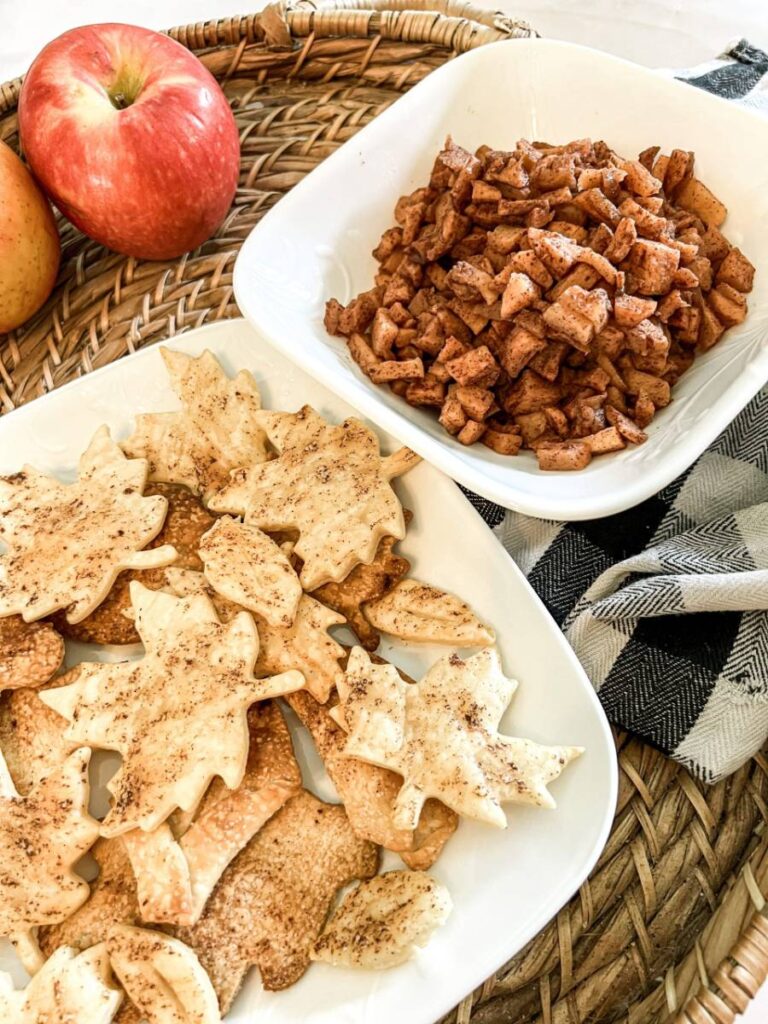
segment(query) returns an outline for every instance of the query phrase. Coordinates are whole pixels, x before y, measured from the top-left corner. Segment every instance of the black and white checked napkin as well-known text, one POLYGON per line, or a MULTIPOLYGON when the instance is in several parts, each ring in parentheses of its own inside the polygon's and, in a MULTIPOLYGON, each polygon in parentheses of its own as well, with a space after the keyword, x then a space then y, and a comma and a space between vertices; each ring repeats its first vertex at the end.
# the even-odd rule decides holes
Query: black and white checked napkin
MULTIPOLYGON (((698 778, 711 783, 734 771, 763 746, 768 736, 768 508, 768 386, 683 476, 638 507, 605 519, 569 524, 534 519, 502 508, 474 495, 467 495, 523 571, 571 643, 594 684, 610 721, 644 739, 689 768, 698 778)), ((768 110, 768 55, 741 39, 708 65, 676 73, 675 77, 735 102, 768 110)))

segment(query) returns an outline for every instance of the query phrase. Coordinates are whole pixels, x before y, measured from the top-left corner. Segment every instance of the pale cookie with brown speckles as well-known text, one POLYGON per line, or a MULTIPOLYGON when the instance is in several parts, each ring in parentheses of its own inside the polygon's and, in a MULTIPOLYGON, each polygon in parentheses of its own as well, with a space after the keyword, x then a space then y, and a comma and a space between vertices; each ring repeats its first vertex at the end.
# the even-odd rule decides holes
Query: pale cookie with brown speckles
POLYGON ((9 1024, 99 1024, 111 1024, 123 998, 122 993, 115 985, 106 948, 101 944, 81 953, 63 946, 48 960, 22 990, 14 991, 9 975, 0 972, 0 1019, 9 1024))
POLYGON ((105 942, 112 967, 131 1001, 151 1024, 220 1024, 221 1018, 216 994, 208 977, 193 950, 177 939, 161 932, 125 925, 116 925, 111 930, 105 942))
POLYGON ((459 598, 437 587, 409 578, 401 579, 386 595, 363 605, 363 614, 374 628, 403 641, 447 644, 456 647, 486 646, 495 642, 494 632, 480 620, 466 603, 459 598))
POLYGON ((262 412, 260 421, 279 455, 275 460, 235 470, 228 485, 209 502, 213 510, 238 514, 263 530, 299 530, 294 552, 303 562, 300 577, 305 590, 312 591, 326 582, 343 580, 358 563, 372 562, 381 538, 387 535, 402 539, 405 534, 403 511, 389 481, 418 463, 418 458, 406 448, 383 459, 376 434, 358 420, 350 418, 338 425, 329 424, 307 405, 295 414, 262 412))
POLYGON ((142 550, 160 531, 168 508, 164 498, 142 496, 147 474, 146 460, 126 458, 105 427, 100 428, 80 460, 78 480, 69 486, 29 466, 10 476, 0 477, 0 538, 9 548, 0 558, 0 617, 18 613, 29 623, 64 608, 69 622, 82 621, 107 595, 122 569, 147 569, 172 563, 176 553, 171 546, 142 550))
POLYGON ((404 780, 395 802, 394 825, 403 828, 415 828, 427 796, 436 797, 459 813, 505 829, 507 821, 501 804, 508 802, 554 807, 554 801, 547 787, 582 750, 576 747, 543 746, 532 741, 503 735, 497 729, 517 685, 503 674, 497 651, 491 647, 465 660, 454 653, 435 662, 419 683, 405 683, 392 664, 375 665, 361 648, 354 648, 349 659, 345 681, 340 689, 341 705, 334 711, 348 733, 344 753, 396 771, 404 780))
POLYGON ((219 594, 261 617, 272 626, 289 627, 293 624, 303 591, 300 581, 288 558, 278 545, 257 527, 223 515, 202 538, 199 550, 206 579, 219 594))
POLYGON ((247 709, 252 703, 302 688, 305 679, 298 671, 257 680, 252 674, 259 648, 256 627, 250 614, 241 613, 225 626, 219 621, 212 603, 204 596, 181 598, 150 590, 135 582, 130 585, 137 629, 146 650, 141 660, 119 664, 84 663, 76 681, 67 686, 41 692, 41 699, 70 722, 64 738, 121 753, 123 764, 107 785, 115 800, 101 827, 102 836, 113 837, 137 827, 150 831, 166 820, 176 807, 187 810, 196 805, 214 777, 219 775, 231 790, 241 785, 248 753, 247 709))
POLYGON ((88 815, 89 782, 88 777, 89 749, 82 748, 75 751, 57 768, 52 771, 25 796, 19 797, 0 753, 0 937, 64 920, 86 901, 89 892, 87 883, 74 872, 74 865, 93 844, 98 836, 98 823, 88 815))
POLYGON ((345 897, 326 925, 313 947, 310 958, 336 966, 379 970, 394 967, 411 959, 417 948, 426 945, 434 930, 444 923, 453 907, 448 890, 424 872, 410 871, 392 871, 363 882, 345 897))
POLYGON ((174 391, 181 402, 181 410, 161 413, 148 413, 136 416, 136 430, 122 445, 124 451, 132 457, 143 457, 149 460, 150 480, 184 485, 206 498, 226 483, 231 470, 263 461, 268 457, 266 437, 258 416, 261 405, 259 392, 252 374, 243 369, 232 379, 228 378, 216 358, 208 350, 197 358, 163 347, 160 351, 174 391))

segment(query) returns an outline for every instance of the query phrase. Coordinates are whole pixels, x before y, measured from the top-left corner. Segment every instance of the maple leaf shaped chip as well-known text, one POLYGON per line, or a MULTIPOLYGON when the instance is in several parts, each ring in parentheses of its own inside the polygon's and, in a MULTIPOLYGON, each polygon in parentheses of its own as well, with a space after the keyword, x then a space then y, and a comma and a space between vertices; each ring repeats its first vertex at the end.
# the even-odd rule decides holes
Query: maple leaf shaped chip
POLYGON ((101 427, 80 459, 78 481, 69 486, 27 465, 18 473, 0 478, 0 538, 8 547, 7 553, 0 556, 0 617, 18 613, 29 623, 66 607, 68 622, 78 623, 102 602, 122 569, 145 569, 168 565, 177 555, 172 546, 141 550, 161 531, 168 503, 162 496, 144 497, 142 493, 148 472, 145 459, 128 459, 109 435, 108 427, 101 427))
POLYGON ((182 410, 160 413, 148 413, 137 416, 135 432, 121 446, 131 457, 146 457, 150 463, 150 480, 187 485, 194 493, 207 496, 226 483, 231 470, 267 459, 266 436, 259 422, 260 396, 252 374, 244 369, 230 380, 210 350, 195 358, 163 347, 160 351, 173 389, 181 401, 182 410))
POLYGON ((266 530, 299 530, 294 552, 304 563, 299 577, 305 590, 312 591, 326 582, 343 580, 356 565, 373 561, 380 539, 387 534, 401 540, 406 533, 403 511, 389 480, 415 465, 419 458, 405 448, 386 458, 381 457, 377 435, 353 417, 336 426, 329 424, 308 405, 296 413, 262 413, 260 421, 278 453, 277 459, 234 471, 229 484, 210 501, 212 510, 241 514, 247 522, 266 530))
MULTIPOLYGON (((339 661, 346 653, 344 648, 329 635, 328 629, 345 622, 345 618, 304 593, 299 602, 294 623, 287 627, 271 625, 256 615, 259 638, 259 653, 254 672, 258 676, 276 674, 293 668, 304 675, 306 689, 317 702, 326 703, 333 689, 344 676, 339 661)), ((168 592, 181 596, 204 593, 211 599, 222 622, 227 622, 243 610, 241 606, 217 593, 209 584, 202 573, 171 567, 164 570, 168 592)))
POLYGON ((350 825, 356 834, 398 854, 409 868, 425 868, 431 866, 457 828, 459 816, 438 801, 431 799, 426 802, 416 830, 396 829, 393 824, 393 803, 402 783, 401 777, 389 770, 344 754, 346 735, 334 720, 331 709, 318 703, 306 690, 287 696, 287 702, 309 732, 326 771, 346 812, 350 825))
POLYGON ((256 627, 249 613, 240 613, 228 624, 222 625, 209 598, 202 596, 180 598, 146 588, 134 581, 130 588, 137 630, 146 649, 142 660, 120 664, 84 663, 75 683, 41 692, 41 699, 70 722, 64 738, 121 753, 123 764, 107 785, 115 800, 101 827, 101 834, 110 838, 137 827, 150 831, 163 822, 176 807, 187 811, 196 805, 214 777, 219 775, 231 790, 241 785, 248 756, 247 708, 253 703, 303 688, 305 678, 296 670, 257 680, 252 674, 259 648, 256 627))
POLYGON ((454 653, 435 662, 420 682, 407 684, 391 664, 374 664, 362 647, 353 648, 340 694, 342 702, 336 719, 348 729, 345 754, 394 770, 405 779, 395 801, 394 825, 399 828, 415 828, 426 797, 434 797, 461 814, 504 828, 507 823, 501 804, 508 802, 555 807, 546 785, 558 777, 567 763, 583 751, 578 747, 547 746, 497 733, 499 722, 516 688, 516 683, 504 676, 496 649, 485 650, 464 661, 454 653))
POLYGON ((86 882, 73 872, 73 866, 94 843, 98 835, 98 823, 89 816, 87 810, 89 794, 88 767, 90 752, 86 747, 75 750, 60 766, 54 769, 25 796, 18 796, 3 759, 0 755, 0 937, 23 932, 40 925, 57 923, 68 917, 88 898, 89 888, 86 882))
POLYGON ((80 953, 68 947, 59 948, 43 965, 23 990, 14 991, 9 975, 0 972, 0 1019, 7 1024, 90 1024, 110 1024, 122 1001, 122 993, 115 985, 104 943, 80 953))

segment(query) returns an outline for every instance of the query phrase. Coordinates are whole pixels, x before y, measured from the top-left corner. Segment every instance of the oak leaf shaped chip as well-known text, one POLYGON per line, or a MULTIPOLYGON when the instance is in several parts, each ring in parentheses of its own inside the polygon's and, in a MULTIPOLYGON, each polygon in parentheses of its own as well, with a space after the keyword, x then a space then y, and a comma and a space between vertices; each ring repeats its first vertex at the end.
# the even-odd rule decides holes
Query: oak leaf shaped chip
POLYGON ((105 945, 99 944, 82 953, 66 946, 58 949, 28 983, 25 989, 14 992, 10 976, 0 972, 0 1019, 6 1024, 104 1024, 110 1024, 123 999, 122 992, 115 986, 105 945))
POLYGON ((257 680, 252 674, 259 648, 256 627, 249 613, 239 613, 231 622, 223 626, 207 596, 178 598, 131 583, 131 594, 137 630, 146 650, 141 660, 119 664, 84 663, 75 683, 42 692, 41 699, 70 722, 64 738, 121 753, 124 762, 107 785, 115 800, 101 827, 101 834, 110 838, 137 827, 150 831, 166 820, 176 807, 187 811, 196 805, 214 777, 219 775, 231 790, 242 782, 248 755, 247 709, 252 703, 302 688, 305 678, 296 671, 257 680))
POLYGON ((433 931, 445 922, 452 908, 452 902, 447 889, 423 871, 389 871, 363 882, 345 897, 314 944, 311 955, 313 960, 325 962, 334 966, 370 969, 385 969, 404 963, 412 957, 418 947, 426 945, 433 931))
POLYGON ((88 769, 90 750, 80 747, 41 781, 25 796, 18 795, 0 754, 0 937, 22 932, 38 926, 63 921, 88 899, 88 884, 73 871, 73 867, 94 843, 98 835, 98 824, 87 812, 89 794, 88 769))
POLYGON ((236 470, 229 484, 210 501, 211 509, 243 515, 246 521, 264 530, 299 530, 294 552, 304 563, 299 577, 305 590, 312 591, 326 582, 343 580, 356 564, 372 562, 381 538, 387 534, 400 539, 405 535, 404 513, 389 481, 419 461, 407 448, 382 459, 376 434, 353 417, 334 427, 307 405, 295 413, 262 413, 260 421, 279 455, 275 460, 236 470))
POLYGON ((170 564, 176 553, 172 546, 141 550, 161 531, 168 502, 161 496, 143 497, 148 465, 144 459, 128 459, 111 438, 107 427, 101 427, 80 460, 77 483, 67 485, 27 465, 18 473, 0 478, 0 538, 8 547, 7 553, 0 556, 0 617, 18 613, 29 623, 66 607, 68 622, 81 622, 107 595, 122 569, 146 569, 170 564))
POLYGON ((106 944, 112 967, 131 1001, 145 1018, 153 1024, 220 1024, 221 1018, 216 994, 209 978, 193 950, 179 940, 161 932, 125 925, 115 925, 109 933, 106 944))
POLYGON ((534 742, 500 734, 497 728, 517 685, 504 676, 496 649, 489 648, 464 661, 455 653, 436 661, 419 683, 407 684, 391 664, 375 664, 359 646, 351 652, 344 683, 340 689, 341 705, 336 709, 337 719, 349 731, 344 753, 395 771, 405 780, 395 800, 394 825, 401 828, 415 828, 427 796, 435 797, 460 814, 503 828, 508 824, 501 804, 508 802, 555 807, 546 785, 558 777, 567 763, 582 752, 578 747, 543 746, 534 742))
POLYGON ((253 375, 244 369, 230 380, 210 350, 195 358, 164 347, 160 350, 174 391, 181 402, 181 410, 161 413, 148 413, 137 416, 135 432, 121 446, 128 455, 149 459, 150 480, 185 485, 193 491, 206 497, 227 482, 231 470, 267 459, 266 437, 259 421, 260 397, 253 375))

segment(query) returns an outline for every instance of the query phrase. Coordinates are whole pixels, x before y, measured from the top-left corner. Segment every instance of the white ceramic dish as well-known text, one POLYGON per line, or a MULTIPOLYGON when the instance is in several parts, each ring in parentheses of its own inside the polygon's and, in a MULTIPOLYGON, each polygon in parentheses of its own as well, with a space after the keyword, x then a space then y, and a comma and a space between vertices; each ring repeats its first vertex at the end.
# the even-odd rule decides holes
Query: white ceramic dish
MULTIPOLYGON (((506 832, 464 821, 433 871, 451 890, 456 907, 447 924, 415 961, 389 972, 349 972, 315 964, 295 987, 281 993, 265 993, 254 970, 229 1017, 228 1024, 287 1024, 310 1019, 318 1024, 428 1024, 446 1012, 540 930, 584 880, 605 843, 615 807, 617 780, 615 753, 609 727, 592 688, 566 641, 514 564, 450 479, 423 463, 395 485, 415 517, 402 550, 413 563, 414 575, 461 594, 496 629, 506 671, 522 682, 502 728, 542 741, 582 744, 587 751, 552 787, 559 806, 554 812, 514 807, 506 832)), ((118 438, 128 434, 134 412, 172 408, 175 403, 156 347, 102 369, 0 419, 0 473, 16 470, 26 461, 67 478, 72 476, 80 452, 98 425, 106 421, 118 438)), ((294 409, 309 401, 322 413, 340 421, 353 410, 261 340, 244 321, 209 326, 172 340, 172 346, 195 355, 209 347, 231 373, 243 367, 253 369, 267 406, 294 409)), ((296 732, 305 784, 327 800, 336 798, 305 733, 296 732)), ((399 644, 385 648, 395 662, 416 675, 441 652, 399 644)), ((13 961, 7 945, 0 955, 0 970, 13 961)), ((386 437, 382 445, 390 451, 397 443, 386 437)), ((396 866, 400 860, 391 854, 385 864, 396 866)))
POLYGON ((481 47, 439 68, 337 151, 278 203, 246 240, 235 267, 234 286, 240 308, 270 342, 331 389, 460 483, 505 506, 537 517, 578 520, 620 512, 656 492, 687 468, 768 379, 768 275, 760 272, 768 263, 768 119, 671 79, 597 51, 555 41, 521 40, 481 47), (429 412, 412 409, 387 389, 374 387, 353 363, 342 339, 328 337, 322 325, 324 302, 330 295, 346 301, 372 284, 375 263, 370 253, 383 230, 391 225, 395 199, 426 182, 434 157, 448 134, 471 150, 483 142, 504 149, 521 137, 561 142, 584 136, 602 139, 631 157, 651 144, 695 150, 699 175, 731 209, 724 230, 758 268, 748 320, 688 370, 674 392, 674 402, 653 421, 646 444, 594 460, 586 470, 576 473, 541 473, 531 452, 507 459, 478 444, 468 449, 447 435, 429 412))

